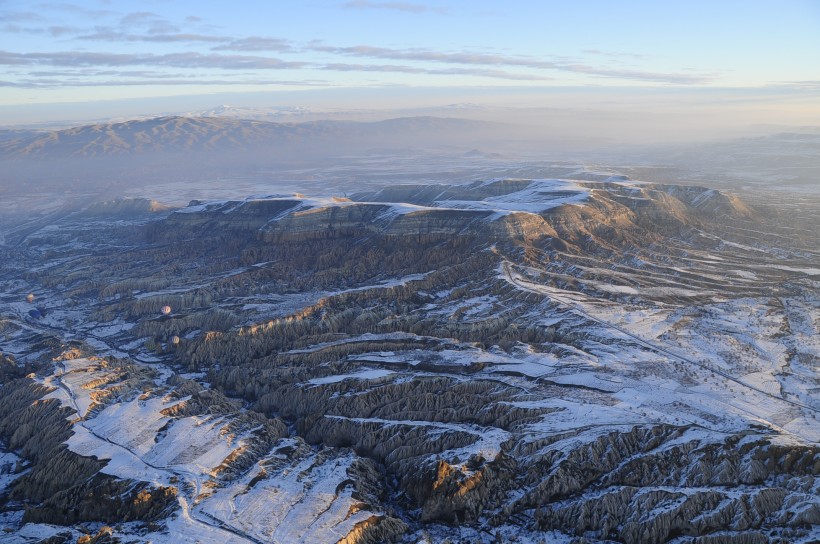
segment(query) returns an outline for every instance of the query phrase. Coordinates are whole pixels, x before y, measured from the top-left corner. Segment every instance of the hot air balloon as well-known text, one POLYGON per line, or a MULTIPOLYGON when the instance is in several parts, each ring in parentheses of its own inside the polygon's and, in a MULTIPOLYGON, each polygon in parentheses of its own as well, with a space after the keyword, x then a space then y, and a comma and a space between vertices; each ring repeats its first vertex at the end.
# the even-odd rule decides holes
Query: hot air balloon
POLYGON ((171 340, 172 344, 177 345, 175 344, 179 344, 180 340, 179 336, 175 335, 171 337, 171 340))
POLYGON ((171 307, 168 305, 166 305, 162 307, 161 311, 163 315, 169 315, 171 312, 171 307))
POLYGON ((26 298, 27 302, 31 303, 35 300, 35 296, 33 293, 29 293, 26 298))

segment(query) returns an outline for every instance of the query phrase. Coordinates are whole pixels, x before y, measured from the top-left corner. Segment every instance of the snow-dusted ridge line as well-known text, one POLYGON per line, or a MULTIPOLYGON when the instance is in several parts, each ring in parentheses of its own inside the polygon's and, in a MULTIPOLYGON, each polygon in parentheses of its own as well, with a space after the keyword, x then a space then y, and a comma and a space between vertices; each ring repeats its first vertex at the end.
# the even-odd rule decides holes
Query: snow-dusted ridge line
MULTIPOLYGON (((108 461, 102 472, 117 478, 176 488, 177 511, 167 520, 164 532, 148 535, 156 542, 259 544, 272 541, 285 543, 325 541, 328 534, 335 535, 332 541, 343 538, 360 523, 386 517, 378 508, 361 508, 362 503, 353 486, 336 487, 351 480, 346 471, 358 458, 350 452, 320 452, 309 447, 301 440, 287 437, 273 438, 272 449, 258 449, 251 457, 256 463, 238 473, 231 473, 231 462, 257 439, 256 431, 265 431, 263 424, 252 426, 258 419, 250 418, 251 426, 230 427, 244 412, 205 411, 200 415, 179 415, 175 409, 193 397, 172 397, 163 385, 172 373, 160 363, 147 366, 137 362, 138 388, 91 411, 85 390, 103 392, 120 386, 119 366, 102 359, 88 357, 57 361, 39 381, 53 389, 47 396, 72 409, 73 434, 66 442, 71 452, 108 461), (295 461, 279 451, 293 447, 299 452, 295 461), (348 468, 341 470, 331 462, 335 459, 348 468), (225 478, 215 472, 222 469, 230 474, 225 478), (153 370, 160 370, 159 376, 150 376, 153 370), (334 487, 338 491, 329 499, 334 487)), ((126 374, 134 376, 135 369, 129 365, 126 374)))
MULTIPOLYGON (((86 417, 82 414, 73 389, 66 384, 62 377, 67 371, 65 362, 57 363, 61 368, 61 372, 54 375, 53 380, 46 380, 46 386, 54 383, 66 395, 56 397, 64 404, 67 399, 70 407, 77 413, 78 417, 75 424, 80 426, 90 435, 128 454, 135 462, 145 465, 160 474, 164 474, 169 482, 172 478, 191 479, 196 483, 192 486, 197 494, 201 484, 198 476, 178 467, 161 466, 153 464, 127 445, 119 443, 106 436, 102 436, 86 424, 86 417)), ((261 541, 226 523, 211 519, 213 516, 207 516, 204 520, 195 509, 190 506, 190 500, 182 490, 183 486, 179 486, 177 496, 178 503, 181 510, 180 514, 183 518, 212 529, 228 532, 230 535, 241 538, 243 542, 251 542, 255 544, 266 544, 261 541)), ((183 398, 170 405, 177 404, 187 400, 183 398)), ((148 483, 159 483, 149 478, 148 483)), ((83 360, 75 360, 71 363, 76 364, 83 360)))
MULTIPOLYGON (((294 206, 270 218, 269 223, 272 224, 287 216, 324 208, 341 208, 353 206, 378 206, 386 208, 379 219, 389 219, 399 216, 423 212, 470 211, 491 213, 487 220, 496 220, 512 213, 542 213, 562 205, 571 204, 580 204, 586 201, 595 189, 583 187, 577 180, 553 178, 529 179, 500 178, 481 183, 477 187, 487 187, 506 181, 525 181, 529 183, 525 188, 500 195, 473 200, 436 199, 431 205, 424 205, 401 202, 395 202, 352 200, 336 197, 311 197, 300 194, 260 196, 249 197, 242 200, 216 200, 202 201, 174 210, 174 214, 191 214, 211 211, 219 209, 223 214, 227 214, 246 204, 256 202, 293 202, 294 206)), ((610 178, 613 185, 630 186, 637 182, 610 178)), ((473 188, 474 183, 451 186, 454 188, 473 188)))

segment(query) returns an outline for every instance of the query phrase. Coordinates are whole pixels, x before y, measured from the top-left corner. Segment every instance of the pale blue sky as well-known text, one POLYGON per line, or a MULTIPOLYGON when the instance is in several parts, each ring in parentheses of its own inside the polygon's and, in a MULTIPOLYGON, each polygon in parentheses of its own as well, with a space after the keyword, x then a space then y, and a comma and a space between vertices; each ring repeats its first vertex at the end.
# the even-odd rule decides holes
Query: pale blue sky
POLYGON ((413 88, 433 102, 439 88, 443 101, 449 90, 476 89, 500 102, 514 103, 528 87, 530 96, 559 87, 729 88, 762 90, 773 89, 816 96, 820 91, 820 0, 749 1, 716 0, 660 1, 422 1, 337 0, 208 2, 181 0, 50 2, 0 0, 0 106, 93 102, 106 100, 230 93, 270 93, 272 104, 281 96, 298 103, 300 91, 324 89, 323 97, 350 100, 350 89, 368 88, 368 99, 407 101, 413 88))

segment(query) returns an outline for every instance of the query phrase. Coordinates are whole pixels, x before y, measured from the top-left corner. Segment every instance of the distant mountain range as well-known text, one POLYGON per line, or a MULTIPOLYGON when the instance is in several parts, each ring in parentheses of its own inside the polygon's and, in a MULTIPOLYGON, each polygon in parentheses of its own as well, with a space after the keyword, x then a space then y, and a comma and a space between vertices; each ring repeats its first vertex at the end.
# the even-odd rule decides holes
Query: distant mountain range
POLYGON ((369 146, 456 145, 461 142, 471 146, 484 134, 496 133, 509 128, 502 124, 451 118, 425 117, 407 117, 371 122, 324 120, 299 123, 285 123, 240 119, 228 116, 214 117, 194 117, 170 116, 111 123, 102 123, 49 131, 6 131, 0 135, 0 158, 53 158, 122 156, 160 152, 164 153, 195 152, 209 153, 240 150, 277 150, 321 146, 326 151, 334 149, 351 150, 369 146))

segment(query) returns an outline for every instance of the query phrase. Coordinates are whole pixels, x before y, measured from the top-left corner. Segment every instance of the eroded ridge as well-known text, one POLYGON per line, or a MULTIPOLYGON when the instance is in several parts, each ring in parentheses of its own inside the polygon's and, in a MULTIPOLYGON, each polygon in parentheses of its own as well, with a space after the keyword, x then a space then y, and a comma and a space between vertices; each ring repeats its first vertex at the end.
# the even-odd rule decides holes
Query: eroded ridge
POLYGON ((329 542, 440 541, 452 537, 482 542, 508 539, 643 542, 810 542, 820 537, 818 387, 820 265, 810 236, 818 217, 795 205, 789 220, 773 213, 773 201, 748 203, 716 190, 591 177, 573 180, 499 179, 459 186, 405 185, 340 198, 278 197, 195 203, 174 211, 146 205, 107 205, 104 215, 91 209, 21 236, 2 248, 16 268, 3 276, 8 299, 3 324, 6 342, 0 397, 13 416, 60 427, 51 443, 60 469, 33 447, 41 424, 0 429, 7 450, 24 460, 6 486, 9 512, 26 503, 26 515, 3 518, 15 535, 59 522, 77 532, 76 521, 130 522, 111 531, 141 541, 329 542), (34 481, 56 470, 64 473, 59 504, 85 517, 62 519, 34 481), (82 509, 101 485, 118 505, 113 512, 82 509))

